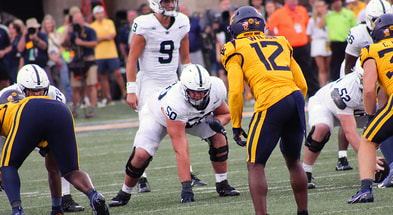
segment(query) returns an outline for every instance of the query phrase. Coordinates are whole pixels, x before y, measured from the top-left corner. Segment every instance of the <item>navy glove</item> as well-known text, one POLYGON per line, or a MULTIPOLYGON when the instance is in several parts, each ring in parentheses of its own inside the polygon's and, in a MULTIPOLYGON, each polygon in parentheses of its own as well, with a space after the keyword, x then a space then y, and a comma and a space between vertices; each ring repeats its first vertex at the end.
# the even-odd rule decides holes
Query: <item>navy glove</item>
POLYGON ((181 200, 181 203, 194 202, 195 202, 194 195, 192 189, 191 181, 184 181, 186 182, 182 182, 181 200))
POLYGON ((209 125, 212 130, 218 133, 220 133, 224 135, 226 138, 227 136, 227 135, 226 131, 224 127, 218 119, 213 119, 213 120, 208 122, 209 125))
POLYGON ((245 141, 241 140, 241 135, 247 139, 248 135, 246 133, 242 128, 232 128, 233 132, 233 138, 238 145, 242 147, 246 146, 247 142, 245 139, 245 141))

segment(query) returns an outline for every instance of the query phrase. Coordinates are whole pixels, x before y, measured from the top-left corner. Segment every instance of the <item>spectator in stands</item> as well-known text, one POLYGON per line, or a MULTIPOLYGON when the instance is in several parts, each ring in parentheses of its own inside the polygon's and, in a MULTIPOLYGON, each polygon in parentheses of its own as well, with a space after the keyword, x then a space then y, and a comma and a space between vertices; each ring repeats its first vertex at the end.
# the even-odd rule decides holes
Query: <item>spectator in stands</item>
POLYGON ((321 17, 326 13, 327 7, 326 3, 322 0, 318 0, 318 1, 314 3, 313 7, 312 16, 307 27, 307 33, 311 40, 311 57, 315 57, 314 58, 318 67, 319 78, 319 82, 321 87, 327 84, 329 76, 329 66, 331 59, 331 53, 329 43, 327 28, 326 25, 324 28, 321 24, 321 17))
POLYGON ((128 56, 129 50, 129 36, 132 25, 134 20, 138 15, 136 10, 128 10, 127 13, 127 18, 128 24, 121 29, 119 35, 119 42, 120 52, 122 56, 122 60, 125 61, 126 61, 128 56))
POLYGON ((329 68, 330 81, 337 80, 339 77, 341 64, 345 57, 345 51, 347 43, 347 37, 349 30, 353 27, 357 25, 357 22, 354 13, 350 10, 343 7, 341 0, 332 0, 330 3, 332 10, 331 12, 327 12, 321 17, 324 17, 324 23, 328 28, 328 37, 329 37, 332 54, 331 60, 329 68))
POLYGON ((8 53, 6 58, 7 66, 10 72, 10 84, 12 84, 16 83, 17 79, 18 70, 22 67, 21 62, 21 54, 22 53, 18 52, 17 45, 21 38, 23 34, 24 28, 24 24, 22 20, 16 19, 9 24, 9 33, 11 45, 11 51, 8 53))
POLYGON ((47 64, 48 69, 46 73, 50 73, 49 77, 51 77, 50 81, 52 85, 56 87, 61 90, 64 90, 60 80, 60 69, 65 63, 61 56, 63 47, 62 46, 62 35, 56 30, 56 26, 54 18, 50 14, 46 14, 42 22, 42 26, 41 31, 48 35, 48 54, 49 60, 47 64))
POLYGON ((199 24, 200 20, 198 17, 194 17, 190 15, 190 11, 189 10, 184 4, 180 4, 179 7, 179 11, 189 17, 190 21, 189 42, 190 55, 191 63, 196 64, 202 65, 204 68, 203 56, 202 58, 201 41, 201 28, 199 24))
MULTIPOLYGON (((6 64, 5 60, 6 54, 8 54, 11 50, 12 49, 9 35, 8 36, 8 31, 7 27, 1 24, 0 25, 0 89, 9 86, 9 70, 6 64)), ((0 18, 0 24, 1 22, 1 16, 0 18)))
POLYGON ((266 13, 265 6, 263 4, 263 0, 249 0, 249 5, 253 7, 264 17, 266 16, 265 11, 266 13))
MULTIPOLYGON (((70 83, 70 76, 69 71, 68 64, 70 61, 70 50, 67 46, 67 48, 62 45, 63 49, 62 50, 62 57, 65 63, 63 65, 60 70, 60 78, 62 85, 63 85, 65 94, 67 101, 71 101, 72 99, 72 89, 70 83)), ((66 32, 65 30, 70 22, 70 16, 69 11, 67 8, 64 12, 64 18, 63 25, 57 28, 57 30, 61 35, 62 33, 62 37, 64 40, 64 33, 66 32)))
POLYGON ((138 11, 137 11, 139 15, 145 15, 149 14, 153 12, 149 6, 147 5, 149 4, 143 3, 139 6, 139 7, 138 11))
POLYGON ((94 49, 98 42, 96 32, 91 28, 86 25, 83 15, 81 13, 72 14, 73 23, 68 26, 68 28, 63 45, 66 47, 72 47, 75 57, 81 58, 83 62, 83 69, 80 68, 76 69, 71 69, 71 63, 69 68, 71 72, 70 79, 72 90, 72 99, 73 103, 72 107, 72 111, 74 118, 78 117, 78 108, 81 95, 84 95, 85 88, 90 101, 90 107, 85 116, 87 118, 95 117, 95 110, 97 99, 97 92, 96 88, 97 80, 97 67, 94 56, 94 49), (84 35, 80 33, 84 31, 84 35))
POLYGON ((43 68, 47 73, 50 81, 52 79, 51 74, 48 72, 47 63, 49 59, 47 50, 48 46, 48 36, 45 32, 40 32, 39 29, 41 25, 38 23, 36 18, 30 18, 26 20, 26 27, 23 32, 23 35, 17 46, 19 52, 21 52, 23 57, 23 65, 30 64, 36 64, 43 68))
POLYGON ((276 9, 276 5, 274 1, 275 0, 267 0, 265 3, 265 15, 264 17, 266 21, 268 21, 273 13, 276 9))
POLYGON ((301 68, 307 83, 308 87, 308 96, 312 96, 319 89, 319 85, 317 75, 312 68, 311 62, 310 51, 308 43, 308 39, 306 31, 309 20, 309 16, 305 7, 298 5, 298 0, 285 0, 284 6, 276 10, 272 15, 267 23, 266 27, 270 32, 270 34, 275 35, 285 36, 290 44, 293 48, 293 56, 301 68))
POLYGON ((115 42, 116 30, 113 21, 105 17, 105 13, 104 8, 100 5, 96 5, 93 10, 93 13, 95 20, 90 26, 96 31, 97 35, 98 43, 95 49, 95 57, 97 64, 98 68, 98 72, 101 84, 103 97, 102 105, 106 106, 109 105, 113 105, 109 82, 109 74, 113 73, 120 88, 122 93, 122 97, 125 101, 126 97, 126 92, 125 83, 123 77, 120 72, 120 64, 117 50, 115 42))
POLYGON ((358 15, 361 10, 365 9, 366 5, 366 3, 362 1, 358 0, 346 0, 347 8, 353 11, 356 18, 358 18, 358 15))

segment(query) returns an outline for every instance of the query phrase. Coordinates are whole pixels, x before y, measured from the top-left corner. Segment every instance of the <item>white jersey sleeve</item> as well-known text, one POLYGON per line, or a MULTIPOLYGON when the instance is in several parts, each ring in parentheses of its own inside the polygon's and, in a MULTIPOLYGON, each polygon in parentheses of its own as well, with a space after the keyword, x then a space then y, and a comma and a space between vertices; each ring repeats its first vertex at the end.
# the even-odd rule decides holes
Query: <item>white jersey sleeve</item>
POLYGON ((0 97, 5 93, 3 92, 7 92, 9 90, 16 90, 24 95, 24 93, 21 89, 18 84, 14 84, 9 86, 5 88, 3 88, 0 92, 0 97))
POLYGON ((347 44, 345 52, 346 53, 355 57, 359 57, 360 55, 361 49, 366 46, 373 43, 372 39, 369 32, 366 24, 360 24, 350 29, 347 39, 347 44))
POLYGON ((173 24, 168 28, 163 27, 161 24, 153 14, 139 16, 134 21, 132 29, 132 34, 142 35, 145 39, 146 43, 143 51, 139 59, 140 71, 148 74, 149 77, 159 80, 177 78, 177 70, 179 63, 179 50, 181 41, 190 30, 190 25, 188 17, 182 13, 178 13, 174 20, 173 24))
POLYGON ((335 103, 335 107, 334 111, 338 116, 339 114, 346 115, 353 115, 355 110, 364 110, 363 97, 359 79, 357 72, 353 72, 340 79, 333 83, 330 92, 336 90, 341 98, 342 106, 337 102, 335 103))
POLYGON ((221 79, 215 77, 211 77, 212 85, 211 89, 210 94, 209 102, 206 108, 202 110, 198 110, 191 105, 185 98, 183 91, 182 92, 180 81, 160 93, 159 97, 153 99, 157 102, 153 102, 150 106, 151 110, 154 114, 157 120, 161 125, 166 126, 166 118, 169 118, 171 120, 184 122, 187 128, 190 128, 202 122, 204 122, 205 118, 211 115, 213 111, 217 109, 225 100, 227 98, 225 86, 221 79), (164 114, 160 111, 163 110, 164 114))
POLYGON ((53 99, 64 103, 65 105, 66 103, 66 99, 64 95, 59 89, 54 86, 50 85, 48 90, 48 94, 47 96, 53 99))

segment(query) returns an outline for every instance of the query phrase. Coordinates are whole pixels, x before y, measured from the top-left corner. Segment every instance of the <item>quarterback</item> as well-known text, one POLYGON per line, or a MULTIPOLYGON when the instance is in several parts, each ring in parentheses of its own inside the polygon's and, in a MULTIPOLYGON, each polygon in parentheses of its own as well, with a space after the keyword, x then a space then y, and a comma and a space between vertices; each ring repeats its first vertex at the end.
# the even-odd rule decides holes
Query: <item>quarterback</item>
POLYGON ((216 190, 220 196, 236 196, 240 194, 237 190, 229 185, 227 179, 227 169, 228 147, 225 130, 223 126, 229 122, 230 118, 228 106, 225 102, 226 96, 226 89, 222 81, 215 77, 210 77, 208 72, 201 65, 191 64, 183 69, 180 81, 165 88, 161 93, 157 93, 148 103, 142 107, 141 112, 145 117, 145 120, 140 121, 139 129, 135 137, 133 150, 129 159, 126 164, 125 185, 132 188, 127 191, 124 185, 117 195, 112 201, 117 200, 118 204, 113 206, 119 206, 127 204, 131 196, 131 191, 139 179, 158 149, 160 143, 166 134, 169 134, 177 159, 177 168, 180 181, 182 185, 181 198, 182 203, 195 201, 191 185, 189 149, 186 133, 202 138, 208 142, 210 158, 216 177, 216 190))
POLYGON ((249 175, 249 187, 256 214, 267 214, 266 202, 267 188, 267 183, 265 175, 265 165, 280 138, 280 147, 290 173, 291 183, 297 205, 297 214, 308 214, 307 205, 307 178, 300 161, 300 153, 306 128, 304 108, 305 103, 304 98, 307 92, 307 85, 302 72, 292 55, 292 48, 284 37, 280 36, 274 37, 264 35, 265 23, 263 18, 255 8, 249 6, 245 6, 238 9, 231 18, 229 29, 234 39, 224 45, 221 51, 222 63, 228 72, 229 88, 229 105, 232 122, 233 138, 241 146, 247 145, 247 164, 249 175), (243 80, 249 85, 256 99, 254 114, 250 122, 249 133, 246 143, 240 137, 246 133, 241 127, 243 104, 243 80))
MULTIPOLYGON (((127 102, 130 107, 136 110, 140 110, 145 103, 163 88, 177 81, 178 77, 177 71, 180 62, 183 68, 191 62, 189 55, 189 46, 188 33, 190 29, 189 19, 186 15, 177 12, 178 4, 178 0, 148 0, 150 7, 155 13, 140 16, 135 19, 130 32, 131 41, 129 55, 127 59, 126 73, 127 83, 127 102), (137 75, 137 62, 139 62, 140 70, 137 75)), ((138 185, 139 192, 146 192, 150 191, 146 178, 146 174, 144 173, 138 185)), ((143 114, 139 113, 139 122, 144 120, 143 114)))

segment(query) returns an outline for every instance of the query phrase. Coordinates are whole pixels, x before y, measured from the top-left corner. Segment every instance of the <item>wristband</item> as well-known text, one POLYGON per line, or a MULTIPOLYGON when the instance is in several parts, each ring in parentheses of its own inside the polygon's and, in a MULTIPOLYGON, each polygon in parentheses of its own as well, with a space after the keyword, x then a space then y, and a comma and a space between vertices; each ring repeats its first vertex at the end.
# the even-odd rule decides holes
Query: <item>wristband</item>
POLYGON ((126 86, 127 92, 127 94, 136 93, 136 82, 127 82, 126 86))
POLYGON ((186 64, 181 64, 180 68, 182 72, 184 69, 185 68, 190 65, 192 64, 190 63, 186 64))

